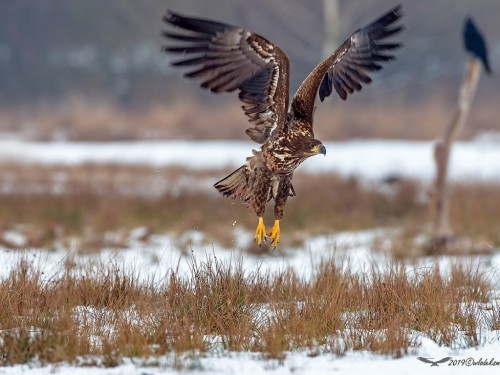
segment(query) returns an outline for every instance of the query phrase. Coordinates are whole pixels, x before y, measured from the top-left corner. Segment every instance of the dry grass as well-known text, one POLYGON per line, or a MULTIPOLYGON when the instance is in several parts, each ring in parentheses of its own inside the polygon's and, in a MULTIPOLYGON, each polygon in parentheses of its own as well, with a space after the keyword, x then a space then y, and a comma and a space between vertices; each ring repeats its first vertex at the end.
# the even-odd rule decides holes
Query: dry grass
MULTIPOLYGON (((147 226, 149 234, 170 232, 179 234, 192 230, 204 231, 208 242, 231 246, 235 238, 235 227, 243 227, 250 231, 255 229, 256 220, 253 214, 239 203, 220 197, 211 186, 217 179, 229 172, 225 170, 192 171, 179 168, 160 168, 111 165, 87 165, 72 167, 60 166, 46 167, 17 164, 2 164, 0 168, 0 234, 14 229, 23 233, 27 242, 16 245, 0 235, 0 244, 7 247, 50 247, 56 240, 61 241, 74 235, 83 239, 81 251, 92 251, 104 247, 125 247, 130 229, 147 226)), ((307 236, 349 230, 358 230, 376 227, 401 227, 409 240, 426 230, 429 215, 427 204, 422 198, 425 187, 415 181, 402 181, 390 186, 377 183, 365 184, 354 178, 345 178, 330 174, 310 174, 298 172, 293 181, 298 196, 288 200, 282 225, 283 234, 281 246, 299 245, 307 236)), ((454 184, 451 197, 451 224, 457 233, 496 247, 500 242, 500 205, 500 190, 496 184, 454 184)), ((272 210, 269 206, 266 223, 272 223, 272 210)), ((405 252, 411 247, 408 241, 401 246, 405 252)))
MULTIPOLYGON (((240 203, 221 198, 211 186, 218 177, 225 175, 229 171, 204 171, 200 172, 171 168, 156 169, 149 167, 87 165, 74 167, 45 167, 25 165, 1 165, 0 170, 0 185, 5 193, 0 195, 0 230, 17 229, 23 231, 29 241, 21 246, 49 246, 54 239, 75 236, 83 237, 87 247, 110 246, 122 246, 130 230, 140 226, 147 226, 152 233, 181 233, 191 230, 200 230, 207 234, 208 241, 231 245, 234 238, 234 222, 250 230, 254 229, 256 217, 240 203), (114 242, 101 243, 107 232, 115 232, 114 242)), ((387 226, 426 214, 425 208, 416 201, 418 186, 415 182, 404 182, 387 193, 375 187, 364 186, 354 178, 341 178, 335 175, 313 175, 298 173, 294 181, 298 197, 289 200, 282 225, 284 232, 282 245, 286 246, 301 242, 306 235, 328 233, 333 231, 363 229, 379 226, 387 226)), ((268 209, 266 221, 272 222, 272 209, 268 209)))
POLYGON ((342 354, 349 350, 364 350, 400 357, 418 346, 419 338, 415 331, 425 334, 440 344, 455 347, 477 346, 483 342, 485 331, 498 328, 498 301, 490 301, 492 289, 487 277, 476 268, 455 264, 448 276, 444 276, 437 266, 408 273, 402 264, 394 263, 385 273, 375 268, 362 274, 356 274, 329 260, 318 265, 316 275, 309 281, 303 280, 290 269, 277 274, 243 270, 241 261, 224 263, 210 256, 204 262, 191 260, 191 273, 183 277, 171 272, 162 284, 139 283, 131 272, 107 265, 94 265, 77 269, 65 269, 53 275, 44 273, 25 260, 14 266, 9 276, 0 281, 0 352, 5 364, 27 363, 36 359, 42 364, 58 362, 115 366, 125 357, 133 357, 149 363, 161 355, 174 355, 189 352, 200 355, 215 347, 231 351, 249 351, 262 353, 264 357, 281 359, 289 349, 307 349, 312 356, 322 353, 342 354))
POLYGON ((29 139, 42 141, 53 140, 92 141, 115 141, 149 139, 229 139, 242 138, 244 128, 233 124, 242 124, 246 122, 240 108, 237 104, 216 106, 197 103, 195 99, 189 100, 184 98, 172 102, 138 108, 123 108, 105 100, 87 101, 76 97, 58 105, 42 104, 32 108, 21 107, 16 109, 6 108, 0 111, 0 131, 7 131, 17 133, 29 139), (219 124, 216 132, 214 133, 213 124, 219 124), (193 108, 201 108, 194 112, 193 108))
MULTIPOLYGON (((75 97, 58 104, 40 104, 34 107, 0 108, 0 131, 14 132, 33 140, 52 140, 97 141, 155 139, 248 139, 243 131, 250 125, 240 108, 241 103, 232 96, 210 97, 203 102, 185 92, 178 99, 142 107, 123 108, 105 99, 92 101, 75 97)), ((427 99, 408 102, 405 98, 389 100, 383 96, 368 103, 354 97, 343 104, 338 101, 326 103, 318 107, 315 123, 317 136, 323 140, 338 140, 354 138, 419 139, 434 139, 441 136, 443 130, 449 122, 455 105, 455 99, 451 100, 444 95, 437 93, 427 99)), ((496 101, 475 103, 468 121, 468 125, 460 136, 467 139, 482 131, 498 131, 495 124, 499 114, 496 101)))
POLYGON ((450 196, 450 224, 456 233, 474 234, 477 239, 480 239, 493 245, 500 243, 500 220, 498 219, 500 210, 500 190, 498 185, 481 183, 461 183, 453 186, 450 196))

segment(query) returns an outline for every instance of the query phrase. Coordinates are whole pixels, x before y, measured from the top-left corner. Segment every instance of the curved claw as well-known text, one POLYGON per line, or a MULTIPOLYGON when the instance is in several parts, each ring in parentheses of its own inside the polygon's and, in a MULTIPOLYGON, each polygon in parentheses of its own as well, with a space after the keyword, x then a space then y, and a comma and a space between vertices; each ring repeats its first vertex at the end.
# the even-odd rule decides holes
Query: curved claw
POLYGON ((271 229, 267 235, 273 240, 272 244, 274 247, 275 250, 279 242, 280 235, 280 231, 279 220, 275 220, 273 227, 271 229))
POLYGON ((263 221, 263 217, 259 217, 259 221, 255 234, 254 240, 256 240, 259 246, 260 248, 262 244, 262 240, 265 238, 266 232, 266 230, 263 221))

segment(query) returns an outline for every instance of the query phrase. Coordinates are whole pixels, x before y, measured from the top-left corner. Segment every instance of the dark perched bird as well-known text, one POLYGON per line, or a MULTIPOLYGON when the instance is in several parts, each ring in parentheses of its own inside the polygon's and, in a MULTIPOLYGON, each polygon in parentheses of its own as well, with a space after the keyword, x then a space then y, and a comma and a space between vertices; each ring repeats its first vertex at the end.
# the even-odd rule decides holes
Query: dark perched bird
POLYGON ((470 53, 477 59, 481 60, 487 73, 491 75, 491 71, 488 59, 488 52, 486 42, 482 34, 476 26, 471 18, 467 17, 465 22, 463 35, 465 50, 470 53))
POLYGON ((242 201, 256 213, 259 221, 254 237, 260 246, 266 234, 263 218, 267 201, 274 199, 274 224, 268 234, 275 248, 280 238, 280 221, 283 215, 284 207, 289 196, 295 196, 292 180, 294 171, 303 161, 312 156, 327 153, 324 145, 314 137, 313 124, 316 97, 319 91, 321 101, 335 90, 344 101, 350 93, 361 90, 363 84, 371 83, 368 73, 382 69, 382 64, 395 58, 389 52, 400 47, 399 43, 385 42, 385 39, 401 31, 403 26, 395 25, 402 15, 401 6, 397 6, 369 25, 356 31, 331 55, 314 68, 298 89, 290 102, 289 97, 289 58, 280 48, 263 37, 239 27, 204 19, 192 18, 169 12, 163 18, 167 24, 178 28, 174 31, 164 31, 163 35, 168 39, 177 41, 177 45, 164 47, 165 52, 184 55, 183 59, 171 64, 180 67, 192 67, 184 76, 202 80, 201 87, 217 93, 238 90, 243 109, 253 126, 246 130, 246 134, 254 141, 261 144, 260 150, 253 150, 253 156, 249 157, 244 165, 214 185, 222 195, 242 201))

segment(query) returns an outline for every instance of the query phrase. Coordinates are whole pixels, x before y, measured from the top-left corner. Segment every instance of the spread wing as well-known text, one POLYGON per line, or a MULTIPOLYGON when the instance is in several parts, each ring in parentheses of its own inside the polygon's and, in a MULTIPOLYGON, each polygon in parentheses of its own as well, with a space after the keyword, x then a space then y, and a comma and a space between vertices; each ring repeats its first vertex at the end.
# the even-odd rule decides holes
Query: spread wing
POLYGON ((163 49, 167 52, 185 55, 183 59, 175 62, 171 65, 182 67, 190 67, 194 70, 185 73, 185 77, 202 79, 201 87, 217 93, 239 90, 239 98, 243 103, 242 107, 253 126, 246 131, 252 140, 263 144, 278 125, 283 124, 288 107, 289 85, 289 59, 283 51, 263 37, 238 27, 208 20, 185 17, 168 11, 164 18, 165 22, 178 28, 175 32, 163 32, 164 37, 177 42, 177 46, 168 46, 163 49))
POLYGON ((451 357, 446 357, 444 358, 443 358, 435 362, 435 363, 439 364, 447 362, 451 359, 453 358, 451 357))
POLYGON ((435 362, 433 361, 432 361, 424 357, 418 357, 416 358, 425 363, 431 363, 431 364, 435 362))
POLYGON ((344 101, 348 95, 361 90, 363 84, 368 84, 372 81, 368 73, 382 69, 382 64, 395 58, 390 52, 401 47, 401 44, 385 42, 385 39, 401 31, 403 26, 394 25, 402 16, 402 7, 398 6, 367 26, 354 32, 335 52, 316 67, 301 85, 294 96, 292 103, 292 110, 301 117, 311 122, 314 109, 314 104, 318 89, 321 102, 326 97, 330 96, 334 89, 344 101))

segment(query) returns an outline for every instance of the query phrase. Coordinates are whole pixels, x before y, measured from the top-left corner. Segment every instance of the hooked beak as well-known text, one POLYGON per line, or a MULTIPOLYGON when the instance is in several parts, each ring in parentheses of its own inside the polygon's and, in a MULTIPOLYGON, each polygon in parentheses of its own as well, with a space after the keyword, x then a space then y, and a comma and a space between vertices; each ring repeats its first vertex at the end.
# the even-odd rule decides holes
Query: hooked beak
POLYGON ((326 149, 324 145, 317 145, 311 149, 311 152, 315 154, 321 154, 326 155, 326 149))

